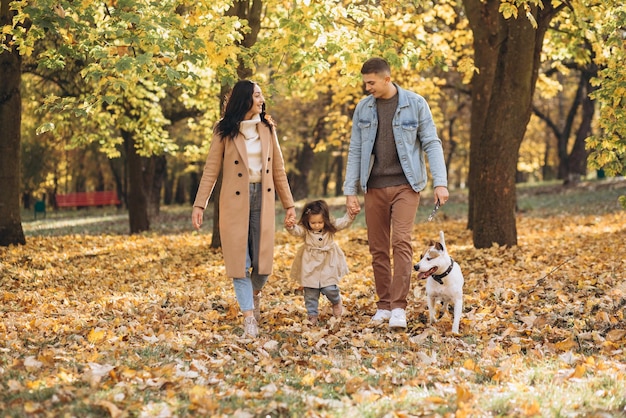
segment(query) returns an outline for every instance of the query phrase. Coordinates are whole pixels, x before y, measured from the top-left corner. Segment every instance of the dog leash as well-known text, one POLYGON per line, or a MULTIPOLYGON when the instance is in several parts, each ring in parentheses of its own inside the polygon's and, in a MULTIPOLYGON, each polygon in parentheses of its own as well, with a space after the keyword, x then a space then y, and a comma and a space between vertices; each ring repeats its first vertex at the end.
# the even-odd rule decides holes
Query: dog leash
POLYGON ((440 207, 440 203, 439 198, 436 203, 434 208, 429 216, 428 215, 427 221, 430 222, 433 220, 436 214, 440 207))

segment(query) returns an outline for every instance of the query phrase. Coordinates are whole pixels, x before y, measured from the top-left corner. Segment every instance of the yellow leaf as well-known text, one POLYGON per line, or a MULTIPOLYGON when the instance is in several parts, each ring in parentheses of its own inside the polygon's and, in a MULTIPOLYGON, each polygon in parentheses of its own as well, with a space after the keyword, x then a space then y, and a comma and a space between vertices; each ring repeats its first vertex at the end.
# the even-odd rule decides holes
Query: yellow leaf
POLYGON ((92 344, 96 344, 102 341, 103 341, 106 336, 106 332, 104 329, 98 328, 94 328, 96 329, 92 329, 88 335, 87 340, 92 344))
POLYGON ((466 359, 463 365, 464 368, 468 370, 474 371, 476 370, 476 366, 475 362, 471 359, 467 358, 469 359, 466 359))
POLYGON ((448 402, 447 400, 441 397, 437 396, 431 396, 424 399, 425 404, 426 403, 443 404, 447 404, 448 402))
POLYGON ((561 351, 567 351, 572 349, 576 347, 576 342, 571 339, 572 338, 568 338, 555 344, 555 348, 561 351))
POLYGON ((626 335, 626 330, 620 329, 613 329, 607 333, 606 339, 612 342, 617 342, 623 339, 626 335))
POLYGON ((575 378, 582 378, 584 375, 586 371, 586 368, 584 364, 580 364, 582 365, 577 365, 574 371, 569 377, 570 379, 575 378))
POLYGON ((107 410, 108 413, 110 414, 111 418, 117 418, 122 416, 123 412, 113 403, 109 401, 105 400, 101 400, 95 403, 97 405, 107 410))
POLYGON ((38 403, 28 401, 24 403, 24 412, 31 414, 43 412, 43 410, 42 406, 38 403))
POLYGON ((204 386, 196 385, 192 387, 189 393, 189 399, 192 404, 201 405, 204 401, 204 399, 210 395, 210 391, 204 386))
POLYGON ((304 385, 309 386, 313 386, 315 383, 316 377, 314 374, 310 373, 303 377, 303 378, 301 382, 304 385))
POLYGON ((459 407, 463 404, 467 403, 468 401, 472 399, 473 395, 467 387, 463 385, 457 385, 456 388, 456 392, 457 396, 456 400, 457 404, 457 407, 459 407))
POLYGON ((522 410, 525 416, 532 416, 541 415, 541 411, 539 403, 535 400, 533 400, 532 403, 523 405, 522 410))

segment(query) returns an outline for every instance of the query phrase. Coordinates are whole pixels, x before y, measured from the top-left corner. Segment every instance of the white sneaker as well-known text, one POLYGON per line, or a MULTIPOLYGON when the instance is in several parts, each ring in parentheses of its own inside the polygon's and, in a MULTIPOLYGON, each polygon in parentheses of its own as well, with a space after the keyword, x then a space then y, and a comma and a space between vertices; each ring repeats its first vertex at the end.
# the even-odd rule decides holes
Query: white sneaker
POLYGON ((378 309, 375 314, 371 319, 372 322, 381 322, 385 320, 389 320, 392 316, 392 312, 389 310, 378 309))
POLYGON ((404 309, 400 308, 396 308, 392 310, 391 315, 389 322, 389 328, 407 328, 406 314, 404 309))
POLYGON ((249 317, 245 317, 244 320, 244 334, 251 338, 256 338, 258 335, 258 327, 257 322, 253 315, 249 317))

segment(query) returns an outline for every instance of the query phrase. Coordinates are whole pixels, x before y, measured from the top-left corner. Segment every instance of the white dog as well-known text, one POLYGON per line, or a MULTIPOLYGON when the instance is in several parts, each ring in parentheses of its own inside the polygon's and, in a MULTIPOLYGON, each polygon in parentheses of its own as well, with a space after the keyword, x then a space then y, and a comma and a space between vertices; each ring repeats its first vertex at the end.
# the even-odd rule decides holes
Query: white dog
POLYGON ((420 261, 413 267, 418 273, 418 279, 427 278, 426 291, 430 322, 431 324, 436 322, 436 309, 435 302, 440 301, 444 302, 444 311, 447 311, 448 306, 451 302, 454 307, 454 315, 453 319, 452 332, 458 334, 460 321, 463 307, 463 289, 464 279, 459 265, 450 256, 445 245, 444 235, 443 231, 440 231, 440 242, 432 242, 420 261))

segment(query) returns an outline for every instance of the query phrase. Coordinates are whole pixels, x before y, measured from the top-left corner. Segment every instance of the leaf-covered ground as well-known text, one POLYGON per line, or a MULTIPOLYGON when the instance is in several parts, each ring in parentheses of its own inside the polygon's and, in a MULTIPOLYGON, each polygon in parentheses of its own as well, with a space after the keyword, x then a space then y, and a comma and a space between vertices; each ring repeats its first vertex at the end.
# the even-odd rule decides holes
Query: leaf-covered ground
POLYGON ((602 215, 568 215, 518 219, 519 247, 474 250, 464 220, 440 220, 415 226, 414 248, 417 254, 443 229, 451 253, 465 274, 465 307, 459 336, 450 334, 450 312, 434 326, 428 326, 423 283, 414 279, 410 294, 407 332, 391 332, 385 327, 371 327, 369 319, 376 309, 366 231, 358 226, 336 236, 347 255, 351 273, 341 284, 346 313, 339 324, 331 318, 328 302, 322 299, 322 322, 315 328, 305 325, 306 310, 296 284, 288 279, 290 263, 300 242, 282 231, 277 234, 275 270, 263 294, 261 334, 257 340, 245 339, 231 281, 225 277, 220 252, 209 249, 210 234, 188 232, 172 234, 30 237, 26 246, 0 248, 0 406, 1 416, 66 417, 304 416, 308 417, 509 416, 599 417, 626 416, 626 238, 626 216, 621 212, 602 215))

